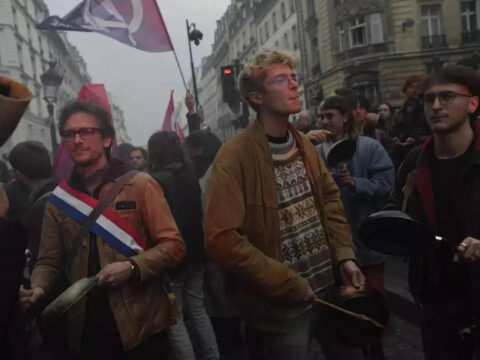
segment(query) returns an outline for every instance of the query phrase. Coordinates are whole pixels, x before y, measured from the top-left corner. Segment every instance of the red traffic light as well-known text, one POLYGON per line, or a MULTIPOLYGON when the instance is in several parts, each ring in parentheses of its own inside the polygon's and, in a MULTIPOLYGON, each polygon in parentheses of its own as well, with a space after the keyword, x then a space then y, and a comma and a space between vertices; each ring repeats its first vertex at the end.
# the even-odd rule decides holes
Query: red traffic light
POLYGON ((230 68, 225 68, 224 70, 223 68, 223 73, 226 74, 230 74, 232 73, 232 69, 230 68))

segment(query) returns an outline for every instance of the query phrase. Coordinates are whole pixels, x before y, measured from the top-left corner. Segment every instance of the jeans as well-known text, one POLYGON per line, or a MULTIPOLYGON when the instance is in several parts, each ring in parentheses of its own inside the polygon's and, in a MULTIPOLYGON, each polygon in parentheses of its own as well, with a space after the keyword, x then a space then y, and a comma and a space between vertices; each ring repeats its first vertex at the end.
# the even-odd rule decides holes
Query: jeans
POLYGON ((171 283, 172 290, 175 295, 179 309, 180 317, 179 323, 168 328, 168 334, 176 360, 195 360, 195 355, 191 341, 183 320, 183 307, 191 320, 196 337, 200 346, 202 358, 208 360, 214 360, 219 359, 219 351, 213 329, 208 316, 206 312, 203 300, 203 278, 205 268, 203 264, 188 266, 185 272, 172 278, 171 283))
MULTIPOLYGON (((246 341, 249 354, 250 360, 309 360, 310 345, 313 329, 321 320, 319 311, 314 308, 305 312, 298 316, 286 319, 286 331, 283 333, 274 333, 246 327, 246 341)), ((323 352, 328 360, 363 360, 363 355, 360 348, 350 348, 337 343, 332 339, 327 336, 328 330, 324 329, 325 336, 320 340, 323 352)))

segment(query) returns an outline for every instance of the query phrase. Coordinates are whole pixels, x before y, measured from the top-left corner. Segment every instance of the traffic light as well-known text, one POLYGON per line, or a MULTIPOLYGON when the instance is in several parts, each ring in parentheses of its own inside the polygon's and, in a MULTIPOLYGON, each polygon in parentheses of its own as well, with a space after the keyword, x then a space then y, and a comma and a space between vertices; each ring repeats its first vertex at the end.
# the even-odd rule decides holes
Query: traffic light
POLYGON ((228 103, 229 107, 235 112, 239 111, 240 100, 240 96, 236 88, 235 77, 235 70, 233 65, 230 65, 221 67, 221 77, 223 100, 224 102, 228 103))

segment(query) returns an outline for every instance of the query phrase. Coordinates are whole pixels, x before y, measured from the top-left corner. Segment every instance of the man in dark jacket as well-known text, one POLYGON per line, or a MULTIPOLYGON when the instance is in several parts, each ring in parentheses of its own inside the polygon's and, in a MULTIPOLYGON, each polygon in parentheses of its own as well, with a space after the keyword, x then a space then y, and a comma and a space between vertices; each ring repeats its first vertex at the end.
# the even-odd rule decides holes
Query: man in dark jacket
MULTIPOLYGON (((51 165, 48 150, 40 142, 34 141, 26 141, 17 144, 12 150, 9 155, 9 161, 16 174, 17 180, 22 186, 26 188, 27 196, 25 208, 23 209, 25 221, 25 225, 28 229, 29 237, 29 248, 32 253, 32 261, 34 262, 38 254, 38 250, 40 239, 41 227, 46 203, 49 193, 55 188, 56 183, 51 176, 51 165)), ((11 203, 14 201, 9 198, 11 203)))
POLYGON ((428 122, 434 134, 423 146, 410 151, 400 169, 393 197, 397 205, 404 203, 408 214, 425 224, 433 234, 443 237, 446 241, 436 244, 430 239, 425 239, 425 249, 420 258, 411 260, 410 285, 415 297, 423 306, 423 326, 422 331, 426 359, 445 360, 449 359, 472 360, 474 351, 478 354, 480 346, 476 329, 480 325, 474 320, 479 318, 480 282, 480 230, 479 214, 480 192, 480 127, 472 121, 479 105, 480 79, 471 69, 460 66, 451 66, 427 79, 424 85, 424 107, 428 122))
POLYGON ((420 101, 418 92, 418 88, 422 80, 419 75, 409 75, 405 80, 403 90, 407 98, 404 103, 403 107, 396 113, 394 122, 393 139, 394 146, 392 155, 395 166, 399 166, 408 152, 416 145, 422 144, 428 137, 431 133, 430 129, 426 120, 424 110, 420 101))
MULTIPOLYGON (((6 336, 8 333, 11 325, 13 309, 16 304, 18 289, 20 283, 24 260, 24 252, 27 245, 27 238, 25 230, 17 221, 13 221, 6 218, 9 208, 9 203, 8 198, 2 186, 0 185, 0 286, 2 293, 0 297, 0 358, 5 359, 11 358, 10 350, 6 344, 6 336)), ((30 92, 26 87, 10 79, 6 78, 0 77, 0 145, 1 147, 14 131, 29 103, 30 99, 30 92)))

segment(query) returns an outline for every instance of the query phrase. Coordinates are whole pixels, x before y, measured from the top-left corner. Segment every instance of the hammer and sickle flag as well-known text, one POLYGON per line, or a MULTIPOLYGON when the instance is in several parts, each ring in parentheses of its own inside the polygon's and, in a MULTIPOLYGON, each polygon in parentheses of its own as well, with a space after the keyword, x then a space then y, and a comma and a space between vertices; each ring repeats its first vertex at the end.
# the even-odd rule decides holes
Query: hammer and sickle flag
POLYGON ((37 29, 44 30, 76 31, 87 32, 97 32, 135 48, 149 52, 164 52, 173 50, 173 46, 160 10, 155 0, 84 0, 66 15, 62 19, 58 16, 50 16, 37 25, 37 29))

